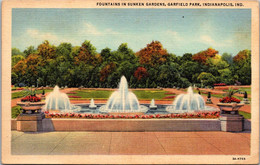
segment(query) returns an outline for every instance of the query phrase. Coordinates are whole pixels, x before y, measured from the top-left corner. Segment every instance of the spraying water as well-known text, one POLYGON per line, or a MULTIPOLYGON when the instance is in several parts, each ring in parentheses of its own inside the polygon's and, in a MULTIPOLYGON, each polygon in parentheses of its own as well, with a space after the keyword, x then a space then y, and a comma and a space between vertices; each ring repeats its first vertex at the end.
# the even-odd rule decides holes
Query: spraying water
POLYGON ((53 90, 46 98, 46 103, 44 109, 47 110, 54 110, 67 111, 74 110, 78 108, 80 108, 79 107, 71 105, 70 102, 69 98, 68 98, 67 94, 63 93, 60 92, 58 86, 55 86, 53 90))
POLYGON ((97 108, 97 105, 95 105, 93 97, 90 102, 89 108, 94 109, 92 108, 97 108))
POLYGON ((152 109, 156 109, 157 107, 155 104, 154 98, 153 100, 152 98, 149 108, 152 109))
MULTIPOLYGON (((128 90, 128 84, 126 78, 123 76, 122 75, 119 85, 119 89, 113 93, 112 94, 109 98, 107 103, 105 106, 105 111, 108 112, 140 112, 143 110, 141 106, 139 104, 137 97, 132 92, 128 90)), ((147 107, 145 110, 147 111, 147 107)))
POLYGON ((205 108, 205 104, 204 100, 201 95, 193 93, 192 87, 189 87, 187 91, 187 94, 181 94, 177 96, 173 103, 174 107, 174 110, 185 110, 189 111, 200 110, 204 110, 205 108))

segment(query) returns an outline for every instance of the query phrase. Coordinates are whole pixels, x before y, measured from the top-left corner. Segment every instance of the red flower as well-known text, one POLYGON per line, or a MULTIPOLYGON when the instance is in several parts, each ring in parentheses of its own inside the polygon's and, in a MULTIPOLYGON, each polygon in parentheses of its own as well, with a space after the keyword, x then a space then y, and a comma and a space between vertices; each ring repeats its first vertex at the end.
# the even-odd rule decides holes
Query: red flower
POLYGON ((171 99, 177 97, 175 96, 167 96, 162 99, 171 99))
POLYGON ((225 97, 219 100, 219 101, 223 103, 229 103, 233 102, 240 103, 240 100, 236 98, 232 97, 225 97))
POLYGON ((22 102, 28 101, 33 102, 37 102, 41 101, 41 98, 40 98, 36 96, 27 96, 21 99, 22 102))
POLYGON ((69 98, 81 98, 81 96, 69 96, 69 98))

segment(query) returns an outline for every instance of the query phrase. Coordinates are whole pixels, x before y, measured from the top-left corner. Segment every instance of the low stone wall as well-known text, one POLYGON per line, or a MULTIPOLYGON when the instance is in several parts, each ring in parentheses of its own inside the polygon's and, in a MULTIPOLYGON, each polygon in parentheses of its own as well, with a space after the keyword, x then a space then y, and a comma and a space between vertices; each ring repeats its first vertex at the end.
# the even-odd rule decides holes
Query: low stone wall
MULTIPOLYGON (((49 132, 50 131, 107 131, 114 132, 118 131, 120 132, 127 131, 132 132, 155 131, 221 131, 221 125, 219 119, 56 119, 44 118, 42 122, 43 131, 49 132)), ((251 131, 251 121, 245 118, 244 123, 244 130, 251 131)), ((16 119, 11 119, 11 130, 17 130, 17 123, 16 119)))
MULTIPOLYGON (((147 131, 221 131, 220 125, 220 121, 217 119, 43 119, 42 121, 43 131, 115 131, 130 131, 134 131, 138 132, 147 131)), ((15 119, 12 122, 12 129, 15 130, 15 119)))

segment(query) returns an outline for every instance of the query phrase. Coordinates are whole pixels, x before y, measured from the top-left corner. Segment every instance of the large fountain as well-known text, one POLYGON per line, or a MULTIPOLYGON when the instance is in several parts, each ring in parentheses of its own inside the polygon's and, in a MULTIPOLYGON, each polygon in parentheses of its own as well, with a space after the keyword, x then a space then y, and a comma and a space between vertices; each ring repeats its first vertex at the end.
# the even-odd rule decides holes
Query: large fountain
POLYGON ((72 105, 69 100, 68 96, 64 93, 61 93, 58 86, 55 86, 53 91, 46 97, 46 103, 44 107, 44 110, 58 110, 64 112, 72 111, 81 109, 80 108, 80 107, 72 105))
POLYGON ((167 111, 175 113, 191 112, 196 111, 202 111, 207 110, 205 111, 215 110, 215 108, 207 106, 205 106, 205 102, 202 96, 198 94, 194 94, 193 91, 192 87, 189 87, 186 94, 181 94, 177 96, 173 103, 173 106, 170 106, 166 108, 167 111))
POLYGON ((206 111, 217 110, 214 107, 206 106, 204 100, 201 95, 193 93, 192 87, 189 87, 186 94, 181 94, 177 96, 172 105, 165 105, 161 104, 155 105, 154 99, 151 100, 151 104, 145 105, 147 104, 140 105, 138 100, 135 94, 128 90, 128 84, 126 78, 122 75, 119 85, 119 89, 112 93, 105 105, 99 104, 95 104, 93 99, 91 99, 90 104, 82 104, 74 105, 70 104, 69 98, 65 93, 61 93, 58 86, 55 86, 54 90, 48 95, 46 99, 46 103, 43 109, 47 111, 52 110, 62 112, 69 112, 92 113, 138 113, 157 114, 178 113, 182 113, 198 111, 206 111))
POLYGON ((119 89, 113 93, 112 94, 109 98, 107 104, 101 108, 102 111, 109 112, 145 112, 149 109, 147 107, 139 105, 139 103, 137 97, 132 92, 128 90, 128 84, 126 78, 123 76, 122 75, 119 85, 119 89))
POLYGON ((194 94, 193 91, 192 87, 189 87, 187 91, 187 94, 181 94, 177 96, 173 103, 175 106, 174 110, 189 110, 187 111, 196 110, 200 110, 205 109, 205 104, 204 100, 201 95, 197 94, 194 94))

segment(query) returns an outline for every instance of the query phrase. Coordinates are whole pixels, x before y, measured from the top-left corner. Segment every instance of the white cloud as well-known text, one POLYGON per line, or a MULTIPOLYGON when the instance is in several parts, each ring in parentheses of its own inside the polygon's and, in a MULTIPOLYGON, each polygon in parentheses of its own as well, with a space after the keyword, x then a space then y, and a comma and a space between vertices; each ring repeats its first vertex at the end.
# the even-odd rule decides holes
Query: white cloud
POLYGON ((178 32, 170 30, 168 30, 167 29, 166 34, 168 37, 173 37, 175 40, 180 41, 182 40, 182 38, 179 34, 178 32))
POLYGON ((56 34, 48 32, 44 32, 40 30, 31 28, 30 28, 25 31, 25 32, 18 36, 12 38, 12 43, 22 50, 31 45, 35 46, 36 47, 40 44, 45 40, 47 40, 52 44, 56 45, 56 46, 63 42, 69 42, 74 45, 77 45, 79 41, 74 38, 68 37, 67 39, 64 35, 60 36, 56 34))
POLYGON ((210 46, 217 47, 228 47, 233 44, 233 40, 229 39, 224 40, 220 41, 218 41, 214 40, 211 36, 207 35, 201 35, 199 39, 200 42, 206 44, 210 46))
POLYGON ((85 33, 93 35, 98 35, 98 36, 102 34, 101 32, 97 30, 97 28, 93 25, 89 23, 84 23, 83 33, 85 33))
POLYGON ((210 36, 206 35, 202 35, 200 38, 201 42, 204 43, 209 44, 213 46, 217 44, 216 43, 210 36))
POLYGON ((51 33, 40 32, 39 30, 35 29, 27 29, 26 33, 27 33, 28 36, 32 39, 44 41, 45 40, 57 41, 60 40, 57 36, 51 33))
POLYGON ((86 36, 90 35, 95 36, 113 35, 117 35, 121 33, 111 30, 113 29, 108 29, 100 30, 95 26, 93 24, 85 22, 81 32, 82 35, 86 35, 86 36))

